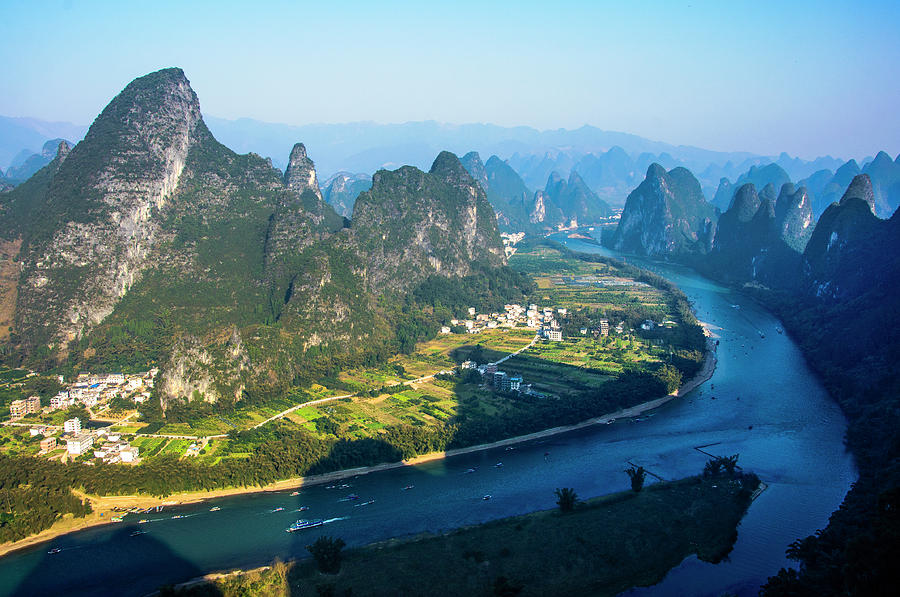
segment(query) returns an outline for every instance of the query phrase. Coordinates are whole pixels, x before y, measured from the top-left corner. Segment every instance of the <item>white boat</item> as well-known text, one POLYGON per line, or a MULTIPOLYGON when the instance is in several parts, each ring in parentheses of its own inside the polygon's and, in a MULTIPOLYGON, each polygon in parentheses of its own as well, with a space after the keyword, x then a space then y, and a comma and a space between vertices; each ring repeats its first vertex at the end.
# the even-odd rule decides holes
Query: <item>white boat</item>
POLYGON ((217 506, 210 508, 209 512, 215 512, 221 510, 221 508, 217 506))
POLYGON ((488 494, 485 494, 482 499, 485 501, 492 499, 492 495, 488 494))

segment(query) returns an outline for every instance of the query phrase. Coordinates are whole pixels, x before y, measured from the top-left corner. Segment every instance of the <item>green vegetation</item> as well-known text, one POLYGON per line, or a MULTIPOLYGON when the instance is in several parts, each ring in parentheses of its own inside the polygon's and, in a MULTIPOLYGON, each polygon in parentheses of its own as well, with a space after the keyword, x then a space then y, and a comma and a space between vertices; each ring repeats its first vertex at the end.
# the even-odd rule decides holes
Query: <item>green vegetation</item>
POLYGON ((632 465, 630 468, 625 470, 625 471, 629 477, 632 491, 636 492, 640 492, 643 488, 646 477, 646 470, 642 467, 636 467, 632 465))
POLYGON ((340 571, 342 558, 342 550, 346 544, 342 539, 325 536, 321 536, 311 545, 306 547, 312 556, 316 564, 318 571, 325 574, 336 574, 340 571))
MULTIPOLYGON (((690 478, 679 481, 653 484, 640 493, 624 492, 580 502, 570 513, 551 510, 503 519, 437 536, 425 535, 408 539, 396 539, 346 551, 339 575, 330 578, 319 573, 314 562, 304 561, 289 564, 286 572, 277 565, 270 571, 249 573, 258 585, 271 591, 275 583, 264 585, 265 578, 285 578, 276 587, 284 594, 420 595, 438 592, 443 595, 496 595, 517 594, 516 588, 527 595, 568 594, 614 595, 631 587, 653 585, 691 553, 709 562, 719 562, 730 552, 737 536, 736 527, 747 508, 758 480, 751 476, 736 475, 729 479, 690 478)), ((239 576, 183 591, 179 595, 262 595, 248 588, 249 583, 239 576)))
POLYGON ((576 492, 571 488, 558 488, 554 491, 557 498, 557 504, 561 512, 571 512, 574 510, 578 500, 576 492))

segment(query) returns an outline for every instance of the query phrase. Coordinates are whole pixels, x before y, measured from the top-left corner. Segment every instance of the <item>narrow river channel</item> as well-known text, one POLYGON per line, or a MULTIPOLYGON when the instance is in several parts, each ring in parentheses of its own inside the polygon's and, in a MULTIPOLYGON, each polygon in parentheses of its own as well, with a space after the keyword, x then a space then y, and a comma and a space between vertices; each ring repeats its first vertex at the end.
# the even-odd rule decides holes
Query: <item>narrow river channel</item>
MULTIPOLYGON (((631 461, 668 480, 699 473, 709 456, 739 454, 742 467, 756 472, 769 486, 751 507, 738 530, 738 543, 727 562, 712 566, 690 557, 656 586, 627 593, 635 595, 718 595, 725 591, 754 596, 766 578, 788 563, 783 553, 788 544, 825 526, 857 475, 842 442, 846 421, 806 364, 797 346, 787 335, 778 333, 779 321, 748 298, 677 266, 641 263, 676 283, 689 297, 700 320, 709 323, 719 342, 717 371, 708 383, 637 421, 621 421, 529 443, 346 479, 349 488, 308 487, 293 497, 288 492, 231 497, 146 515, 128 516, 122 524, 90 529, 0 558, 0 594, 143 595, 166 583, 177 583, 210 571, 261 565, 277 557, 284 559, 307 556, 305 547, 320 535, 339 536, 351 545, 428 531, 433 532, 555 506, 554 488, 573 487, 582 498, 627 489, 629 480, 623 471, 631 461), (328 519, 326 526, 288 535, 284 529, 299 517, 328 519), (360 500, 346 499, 353 492, 360 500), (52 546, 61 552, 47 554, 52 546)), ((593 244, 558 237, 576 251, 609 253, 593 244)))

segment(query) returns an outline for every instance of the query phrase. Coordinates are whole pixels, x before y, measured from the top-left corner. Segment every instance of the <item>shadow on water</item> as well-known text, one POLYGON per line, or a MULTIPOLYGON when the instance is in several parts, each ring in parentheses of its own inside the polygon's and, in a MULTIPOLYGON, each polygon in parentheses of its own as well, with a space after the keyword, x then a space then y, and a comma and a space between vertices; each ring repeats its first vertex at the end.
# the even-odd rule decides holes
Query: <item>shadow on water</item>
POLYGON ((142 529, 137 525, 119 526, 115 532, 100 535, 95 541, 78 541, 84 533, 61 538, 39 546, 42 556, 25 578, 8 594, 19 597, 56 594, 72 596, 88 596, 107 595, 136 596, 149 594, 165 584, 183 582, 207 572, 179 555, 164 542, 154 537, 153 531, 142 529), (60 549, 57 553, 47 553, 52 548, 60 549))

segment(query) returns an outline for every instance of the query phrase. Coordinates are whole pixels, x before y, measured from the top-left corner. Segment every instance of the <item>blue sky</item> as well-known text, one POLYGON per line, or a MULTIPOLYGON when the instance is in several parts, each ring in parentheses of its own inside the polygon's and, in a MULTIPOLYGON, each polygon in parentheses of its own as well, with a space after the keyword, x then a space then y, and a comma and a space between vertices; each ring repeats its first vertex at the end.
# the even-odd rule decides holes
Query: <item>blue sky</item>
POLYGON ((0 114, 88 124, 111 98, 133 78, 167 66, 182 66, 198 94, 204 113, 226 118, 249 117, 271 122, 298 124, 368 120, 386 123, 427 120, 455 123, 480 122, 548 128, 575 128, 587 124, 667 142, 724 150, 859 157, 884 149, 895 156, 900 150, 900 2, 742 2, 689 0, 685 2, 389 2, 83 2, 76 0, 0 1, 0 61, 3 65, 0 114))

